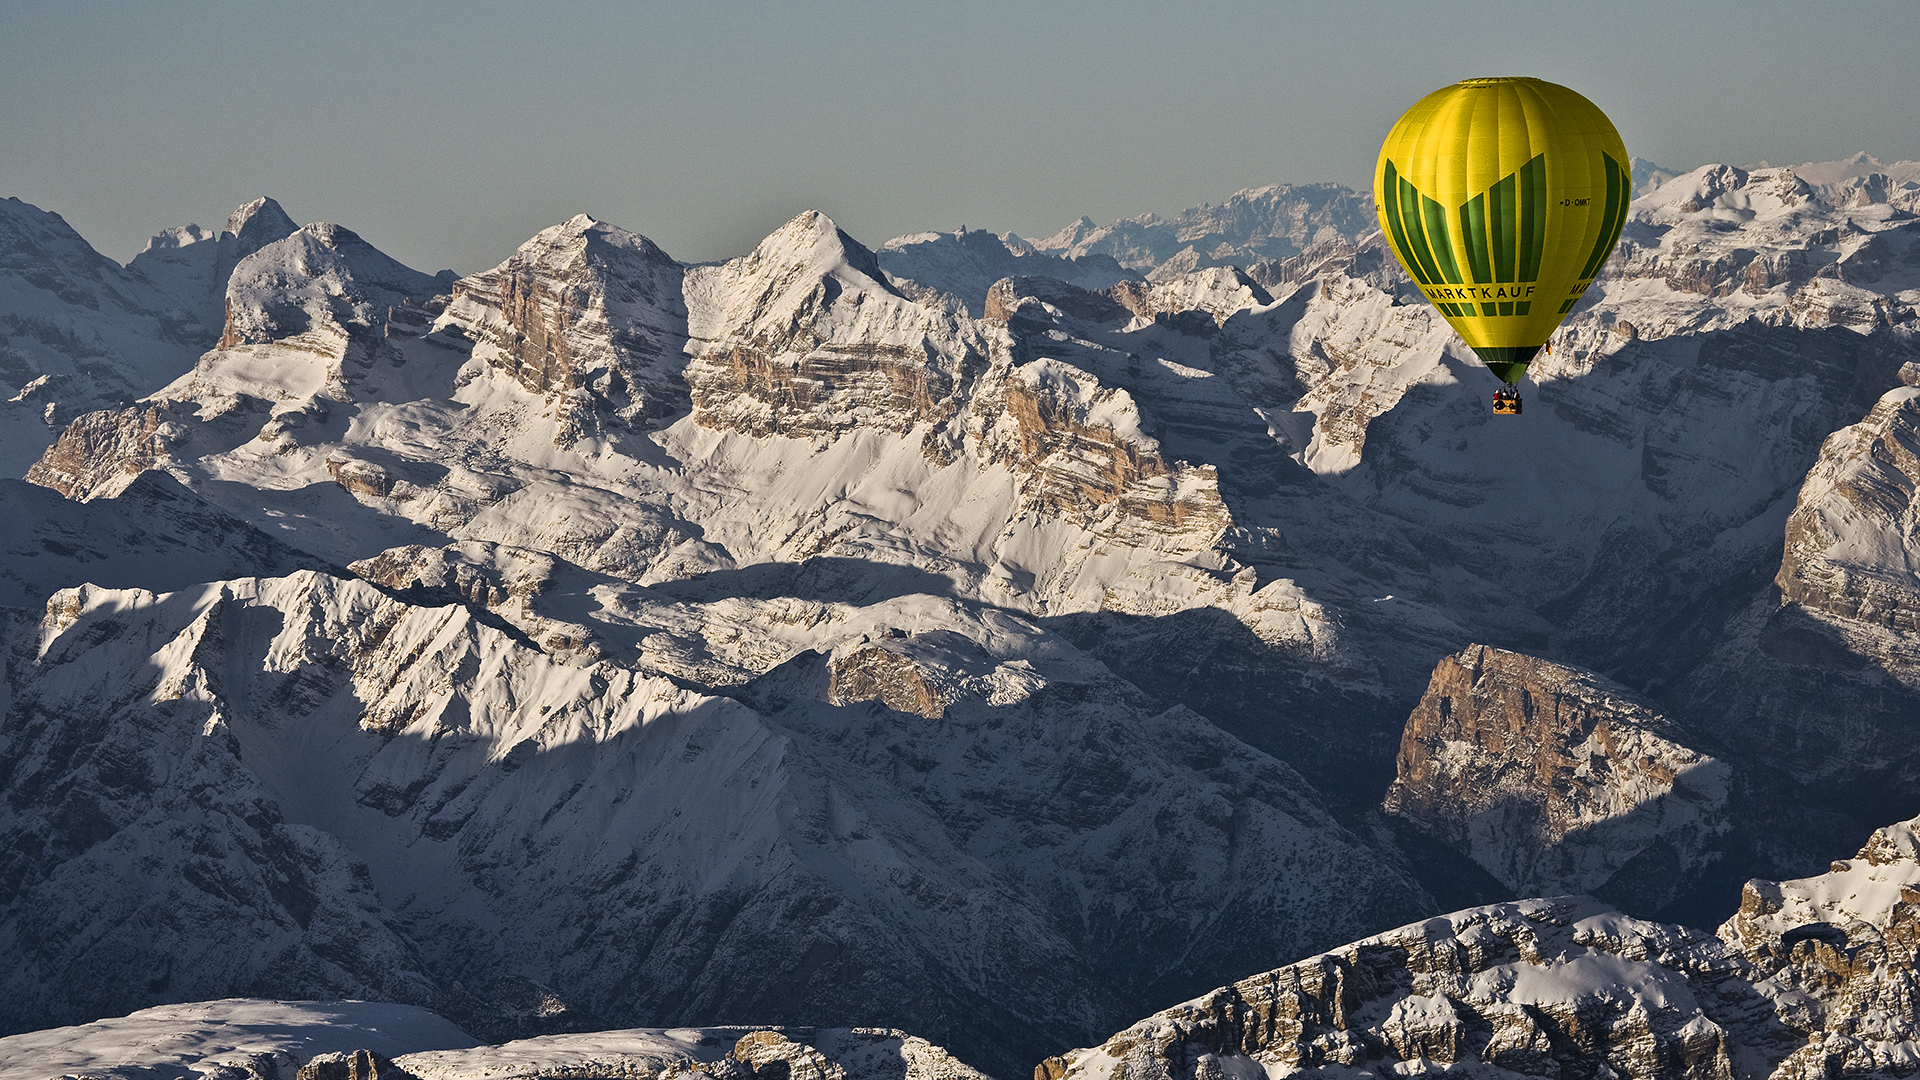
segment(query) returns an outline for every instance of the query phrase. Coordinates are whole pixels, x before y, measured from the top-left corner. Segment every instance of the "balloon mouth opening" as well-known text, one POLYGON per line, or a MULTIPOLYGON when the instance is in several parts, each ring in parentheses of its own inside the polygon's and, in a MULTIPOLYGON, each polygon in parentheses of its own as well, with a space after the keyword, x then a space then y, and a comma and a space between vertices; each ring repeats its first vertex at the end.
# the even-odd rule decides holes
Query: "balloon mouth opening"
POLYGON ((1476 347, 1475 352, 1492 373, 1508 385, 1516 385, 1524 377, 1528 364, 1540 350, 1540 345, 1514 347, 1476 347))

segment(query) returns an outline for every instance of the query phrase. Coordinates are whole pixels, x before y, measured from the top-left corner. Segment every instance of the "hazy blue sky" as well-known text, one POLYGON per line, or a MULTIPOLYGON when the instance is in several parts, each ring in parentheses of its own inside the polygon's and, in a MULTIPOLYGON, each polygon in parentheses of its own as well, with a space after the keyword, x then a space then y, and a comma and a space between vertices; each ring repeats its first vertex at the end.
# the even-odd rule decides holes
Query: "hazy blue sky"
POLYGON ((1400 111, 1424 93, 1467 76, 1532 74, 1577 88, 1613 116, 1631 152, 1671 166, 1842 158, 1862 149, 1886 160, 1920 156, 1920 7, 1913 0, 1569 3, 923 2, 509 4, 494 2, 117 2, 0 0, 0 192, 60 213, 107 255, 124 261, 167 224, 218 225, 237 202, 270 193, 299 221, 338 221, 412 266, 472 271, 497 262, 534 231, 582 211, 648 235, 682 260, 732 257, 800 209, 818 207, 871 246, 902 232, 961 226, 1044 236, 1084 213, 1099 221, 1220 200, 1238 189, 1278 182, 1368 182, 1379 141, 1400 111))

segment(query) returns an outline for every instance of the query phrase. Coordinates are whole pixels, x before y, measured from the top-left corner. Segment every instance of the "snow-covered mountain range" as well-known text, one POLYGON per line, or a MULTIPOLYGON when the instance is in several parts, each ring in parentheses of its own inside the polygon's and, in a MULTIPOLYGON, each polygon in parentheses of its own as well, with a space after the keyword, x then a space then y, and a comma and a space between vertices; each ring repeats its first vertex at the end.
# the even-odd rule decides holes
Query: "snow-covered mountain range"
POLYGON ((0 1025, 11 1032, 82 1022, 158 1004, 232 997, 359 997, 428 1007, 488 1041, 600 1029, 741 1023, 904 1029, 1003 1077, 1205 989, 1459 906, 1579 890, 1641 918, 1710 925, 1731 915, 1742 879, 1804 877, 1920 807, 1920 759, 1905 734, 1920 711, 1920 537, 1913 525, 1920 345, 1920 166, 1859 160, 1793 169, 1714 166, 1648 180, 1611 266, 1536 365, 1520 421, 1487 414, 1488 378, 1383 251, 1364 196, 1329 186, 1261 189, 1166 220, 1078 225, 1040 243, 976 232, 915 234, 871 250, 809 211, 735 261, 686 266, 640 235, 581 216, 542 231, 495 268, 459 279, 409 270, 337 224, 296 225, 269 199, 243 206, 224 230, 172 229, 123 269, 36 208, 0 203, 0 347, 7 505, 0 789, 0 1025))

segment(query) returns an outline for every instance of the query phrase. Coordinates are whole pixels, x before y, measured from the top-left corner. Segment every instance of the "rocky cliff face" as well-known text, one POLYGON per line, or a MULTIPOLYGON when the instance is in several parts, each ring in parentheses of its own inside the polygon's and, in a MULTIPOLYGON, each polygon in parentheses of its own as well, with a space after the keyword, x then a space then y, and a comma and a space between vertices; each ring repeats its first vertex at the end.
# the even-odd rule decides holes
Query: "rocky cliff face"
POLYGON ((1580 892, 1619 893, 1639 904, 1660 907, 1711 858, 1714 838, 1728 829, 1729 763, 1683 744, 1684 736, 1627 689, 1595 675, 1526 656, 1478 645, 1439 662, 1425 695, 1408 720, 1385 807, 1467 855, 1519 896, 1548 896, 1580 892))
POLYGON ((1732 1078, 1739 1049, 1724 1023, 1743 1013, 1740 995, 1703 999, 1688 985, 1691 969, 1724 979, 1740 962, 1720 942, 1705 934, 1629 920, 1583 897, 1476 908, 1406 927, 1227 987, 1143 1021, 1100 1045, 1041 1064, 1035 1077, 1197 1077, 1245 1075, 1241 1070, 1262 1068, 1283 1074, 1315 1070, 1382 1069, 1414 1074, 1450 1072, 1540 1076, 1595 1073, 1602 1069, 1627 1077, 1678 1076, 1732 1078))
POLYGON ((687 390, 677 375, 687 343, 687 310, 681 295, 681 268, 648 239, 582 215, 538 234, 502 265, 459 281, 439 326, 475 342, 475 357, 504 369, 530 392, 583 398, 573 403, 573 429, 600 416, 641 425, 684 410, 687 390))
POLYGON ((1783 1025, 1806 1037, 1773 1071, 1777 1077, 1809 1078, 1842 1075, 1901 1074, 1920 1064, 1914 1045, 1916 1026, 1916 961, 1920 943, 1920 862, 1916 862, 1915 821, 1879 829, 1853 859, 1836 861, 1828 874, 1796 881, 1747 883, 1739 912, 1720 928, 1720 936, 1753 965, 1752 979, 1765 981, 1783 1025))
POLYGON ((1920 530, 1914 496, 1920 480, 1920 388, 1904 387, 1887 394, 1862 421, 1829 436, 1787 522, 1785 553, 1775 582, 1784 600, 1841 618, 1920 635, 1920 530))
POLYGON ((1920 907, 1912 821, 1878 831, 1858 856, 1813 879, 1748 883, 1740 912, 1715 935, 1627 918, 1583 897, 1530 901, 1472 909, 1415 924, 1234 984, 1144 1020, 1100 1045, 1047 1061, 1035 1070, 1037 1080, 1071 1077, 1186 1078, 1363 1070, 1422 1075, 1806 1078, 1845 1075, 1907 1075, 1920 1063, 1912 1047, 1920 1022, 1911 985, 1920 907))
POLYGON ((872 253, 844 234, 826 216, 811 212, 794 219, 745 258, 690 273, 687 288, 693 310, 690 324, 701 345, 685 372, 698 424, 760 437, 836 437, 868 426, 902 435, 918 427, 928 431, 927 452, 939 457, 992 346, 970 323, 910 301, 888 284, 872 253))
POLYGON ((58 441, 25 472, 27 482, 49 488, 69 498, 82 499, 118 492, 135 479, 168 459, 173 449, 190 440, 195 421, 182 411, 164 404, 84 414, 66 427, 58 441))
POLYGON ((1885 394, 1859 421, 1827 437, 1785 523, 1783 552, 1769 589, 1730 622, 1725 636, 1700 667, 1681 707, 1710 724, 1720 740, 1743 739, 1767 780, 1756 783, 1758 800, 1775 804, 1768 814, 1792 825, 1767 830, 1769 845, 1791 836, 1819 835, 1830 848, 1860 825, 1844 816, 1856 804, 1896 814, 1909 804, 1920 765, 1907 750, 1910 719, 1920 708, 1920 627, 1912 617, 1920 552, 1913 525, 1915 390, 1906 386, 1885 394), (1830 792, 1817 809, 1796 806, 1777 792, 1799 783, 1830 792))

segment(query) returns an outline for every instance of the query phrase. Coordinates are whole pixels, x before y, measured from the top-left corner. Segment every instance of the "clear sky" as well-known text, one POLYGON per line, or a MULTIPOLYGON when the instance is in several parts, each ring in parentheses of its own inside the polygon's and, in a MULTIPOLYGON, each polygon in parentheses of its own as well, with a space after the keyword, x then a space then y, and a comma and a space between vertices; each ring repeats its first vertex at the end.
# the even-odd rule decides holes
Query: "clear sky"
POLYGON ((862 2, 523 3, 384 0, 0 1, 0 192, 60 213, 105 254, 124 262, 160 227, 192 221, 216 227, 236 203, 269 193, 298 221, 334 220, 416 268, 472 271, 496 263, 533 232, 582 211, 648 235, 681 260, 731 258, 799 210, 818 207, 870 246, 904 232, 967 226, 1043 237, 1085 213, 1097 221, 1180 209, 1271 182, 1368 183, 1379 141, 1400 111, 1424 93, 1467 76, 1531 74, 1577 88, 1612 115, 1632 153, 1666 165, 1832 160, 1863 150, 1885 160, 1920 158, 1920 5, 1913 0, 1559 3, 1209 2, 862 2))

